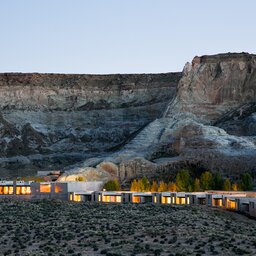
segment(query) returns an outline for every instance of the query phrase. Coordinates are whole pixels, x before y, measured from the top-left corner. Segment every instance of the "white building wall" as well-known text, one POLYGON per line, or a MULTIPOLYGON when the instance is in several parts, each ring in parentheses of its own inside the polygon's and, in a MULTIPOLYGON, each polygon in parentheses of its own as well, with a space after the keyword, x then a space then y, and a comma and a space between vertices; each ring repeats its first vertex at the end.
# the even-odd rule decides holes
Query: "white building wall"
POLYGON ((91 182, 67 182, 68 190, 68 192, 74 192, 91 191, 98 191, 102 190, 103 184, 103 182, 101 181, 93 181, 91 182))

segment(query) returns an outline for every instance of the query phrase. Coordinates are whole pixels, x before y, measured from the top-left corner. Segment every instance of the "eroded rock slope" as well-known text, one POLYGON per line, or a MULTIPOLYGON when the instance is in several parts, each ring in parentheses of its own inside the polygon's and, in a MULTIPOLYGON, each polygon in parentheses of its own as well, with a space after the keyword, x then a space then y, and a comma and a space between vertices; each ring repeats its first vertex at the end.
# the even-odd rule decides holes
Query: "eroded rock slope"
POLYGON ((222 172, 226 175, 234 178, 246 171, 256 173, 256 118, 256 56, 245 53, 229 53, 210 56, 195 57, 192 62, 185 65, 182 78, 179 83, 176 98, 171 98, 161 117, 151 122, 136 136, 118 151, 105 157, 97 157, 66 169, 67 171, 62 180, 69 179, 69 173, 84 175, 88 169, 94 167, 95 172, 104 171, 99 164, 103 162, 115 165, 116 175, 123 181, 139 176, 146 175, 150 177, 157 177, 168 178, 178 169, 185 166, 190 166, 222 172))
POLYGON ((181 73, 117 75, 82 75, 5 73, 0 75, 0 173, 1 177, 30 175, 39 170, 46 170, 59 169, 84 160, 95 155, 102 156, 121 147, 145 126, 160 116, 171 98, 175 97, 178 82, 181 77, 181 73))

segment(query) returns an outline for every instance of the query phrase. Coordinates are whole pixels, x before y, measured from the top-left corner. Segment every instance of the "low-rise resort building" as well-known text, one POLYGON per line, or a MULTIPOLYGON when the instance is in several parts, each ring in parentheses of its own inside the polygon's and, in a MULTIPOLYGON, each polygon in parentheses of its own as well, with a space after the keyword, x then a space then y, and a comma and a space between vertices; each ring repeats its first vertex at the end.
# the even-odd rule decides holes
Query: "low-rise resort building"
POLYGON ((32 182, 31 181, 27 182, 23 181, 0 181, 0 198, 6 196, 4 197, 8 196, 13 198, 16 197, 22 199, 30 199, 31 197, 31 186, 32 182))
POLYGON ((122 191, 102 191, 103 183, 98 181, 92 182, 50 182, 0 181, 0 198, 7 198, 36 200, 45 199, 53 199, 77 202, 119 203, 148 203, 155 204, 178 205, 205 205, 211 207, 219 207, 224 209, 243 213, 251 217, 256 218, 256 192, 238 191, 220 191, 190 192, 144 192, 122 191))

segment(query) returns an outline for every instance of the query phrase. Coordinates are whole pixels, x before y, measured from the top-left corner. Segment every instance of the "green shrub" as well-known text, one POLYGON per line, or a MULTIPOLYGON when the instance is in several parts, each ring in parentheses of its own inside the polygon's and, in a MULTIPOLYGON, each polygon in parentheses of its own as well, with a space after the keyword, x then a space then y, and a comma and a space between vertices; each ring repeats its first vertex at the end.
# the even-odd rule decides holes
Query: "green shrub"
POLYGON ((191 186, 191 179, 190 175, 189 170, 185 169, 183 169, 179 171, 176 176, 176 180, 177 190, 180 191, 189 191, 189 189, 191 186))
POLYGON ((103 188, 104 189, 107 191, 119 191, 121 188, 119 181, 116 179, 112 180, 111 180, 107 182, 106 182, 103 188))
POLYGON ((248 173, 244 173, 243 175, 242 173, 240 186, 243 191, 246 191, 253 190, 253 181, 251 175, 248 173))

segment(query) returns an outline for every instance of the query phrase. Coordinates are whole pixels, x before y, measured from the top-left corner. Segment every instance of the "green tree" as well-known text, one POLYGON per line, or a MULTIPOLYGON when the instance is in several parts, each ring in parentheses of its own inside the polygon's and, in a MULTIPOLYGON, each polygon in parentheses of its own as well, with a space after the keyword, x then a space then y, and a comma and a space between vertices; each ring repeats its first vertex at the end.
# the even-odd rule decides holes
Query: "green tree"
POLYGON ((193 189, 195 192, 199 192, 200 190, 200 180, 197 178, 195 178, 194 182, 193 189))
POLYGON ((103 188, 104 189, 107 191, 119 191, 121 188, 118 180, 116 179, 112 180, 111 180, 107 182, 106 182, 103 188))
POLYGON ((187 169, 183 169, 179 171, 176 176, 176 180, 177 190, 180 191, 189 191, 189 187, 191 184, 191 178, 188 170, 187 169))
POLYGON ((134 179, 131 184, 130 191, 133 191, 138 192, 139 190, 139 185, 137 180, 135 179, 134 179))
POLYGON ((242 190, 244 191, 248 191, 253 189, 253 181, 251 175, 248 173, 244 173, 243 175, 242 173, 241 179, 241 183, 240 185, 242 190))
POLYGON ((223 190, 228 191, 232 190, 231 189, 231 183, 229 178, 226 178, 223 185, 223 190))
POLYGON ((168 184, 167 191, 174 192, 178 191, 177 190, 177 186, 175 182, 169 182, 168 184))
POLYGON ((218 172, 213 175, 213 180, 212 189, 217 190, 222 190, 223 188, 224 182, 222 176, 220 172, 218 172))
POLYGON ((153 181, 150 189, 151 192, 157 192, 158 190, 158 185, 156 181, 153 181))
POLYGON ((201 185, 201 187, 203 191, 212 189, 212 187, 213 181, 211 172, 207 171, 203 173, 202 174, 200 179, 201 185))
POLYGON ((165 182, 161 181, 158 188, 158 192, 164 192, 168 190, 167 184, 165 182))
POLYGON ((141 180, 141 191, 146 192, 150 191, 150 183, 148 179, 144 176, 143 177, 141 180))

